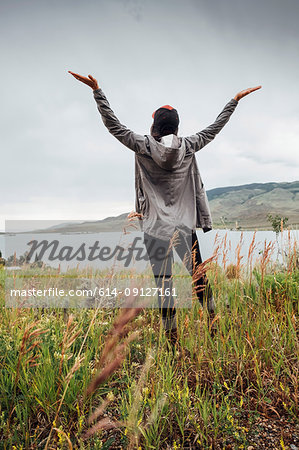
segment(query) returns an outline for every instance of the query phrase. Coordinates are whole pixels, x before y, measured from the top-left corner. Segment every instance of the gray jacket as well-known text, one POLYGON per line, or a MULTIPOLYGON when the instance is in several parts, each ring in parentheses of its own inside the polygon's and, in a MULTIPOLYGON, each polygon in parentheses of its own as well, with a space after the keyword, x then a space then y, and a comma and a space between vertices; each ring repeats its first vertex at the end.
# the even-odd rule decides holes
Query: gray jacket
POLYGON ((230 100, 216 119, 214 123, 196 134, 186 137, 179 137, 173 134, 163 137, 159 143, 151 135, 139 135, 130 130, 120 123, 111 108, 102 90, 97 88, 93 93, 104 124, 112 135, 127 147, 135 152, 135 164, 136 212, 142 214, 141 225, 143 231, 151 235, 165 239, 170 238, 176 229, 188 233, 199 226, 206 232, 212 230, 212 221, 206 193, 197 165, 195 153, 213 140, 228 121, 238 102, 234 98, 230 100))

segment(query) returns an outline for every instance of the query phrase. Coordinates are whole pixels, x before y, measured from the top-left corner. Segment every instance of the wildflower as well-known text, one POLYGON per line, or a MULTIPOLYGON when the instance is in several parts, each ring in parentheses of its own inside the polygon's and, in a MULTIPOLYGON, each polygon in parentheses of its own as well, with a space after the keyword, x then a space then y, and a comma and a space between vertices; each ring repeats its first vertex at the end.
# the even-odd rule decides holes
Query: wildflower
POLYGON ((63 356, 62 355, 60 352, 55 351, 54 354, 54 358, 59 359, 63 356))
POLYGON ((149 392, 149 388, 147 387, 146 387, 142 389, 142 392, 145 397, 147 396, 149 392))
POLYGON ((110 391, 107 395, 107 399, 110 401, 114 401, 115 399, 115 397, 112 391, 110 391))
POLYGON ((280 442, 282 450, 286 450, 286 448, 284 444, 284 443, 282 436, 280 442))

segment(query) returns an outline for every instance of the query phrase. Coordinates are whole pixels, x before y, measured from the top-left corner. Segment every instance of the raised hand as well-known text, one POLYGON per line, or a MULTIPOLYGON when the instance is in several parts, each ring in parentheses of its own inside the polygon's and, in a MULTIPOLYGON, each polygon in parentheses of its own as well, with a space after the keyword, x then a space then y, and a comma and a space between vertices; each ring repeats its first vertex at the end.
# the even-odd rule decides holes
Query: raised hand
POLYGON ((234 99, 238 101, 244 97, 252 92, 253 92, 261 88, 263 86, 256 86, 258 87, 250 88, 246 89, 240 92, 235 95, 234 99))
POLYGON ((90 75, 87 76, 89 77, 85 77, 83 76, 70 71, 67 71, 79 81, 87 85, 93 89, 94 90, 99 89, 98 83, 97 80, 90 75))

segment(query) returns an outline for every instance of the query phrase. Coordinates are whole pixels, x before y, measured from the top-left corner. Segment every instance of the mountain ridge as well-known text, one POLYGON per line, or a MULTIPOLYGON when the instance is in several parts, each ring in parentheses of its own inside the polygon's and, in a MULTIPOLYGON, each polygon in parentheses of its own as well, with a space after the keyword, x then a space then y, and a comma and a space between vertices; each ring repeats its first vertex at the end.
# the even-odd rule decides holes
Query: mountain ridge
MULTIPOLYGON (((272 229, 271 225, 267 219, 268 214, 276 215, 289 218, 287 225, 293 228, 299 228, 299 181, 293 182, 280 182, 254 183, 242 185, 221 187, 215 188, 207 191, 213 222, 213 228, 224 228, 248 230, 253 229, 272 229)), ((55 230, 55 226, 47 229, 47 232, 73 233, 76 232, 108 232, 121 231, 130 225, 127 217, 129 213, 125 212, 117 216, 111 216, 95 221, 84 221, 79 223, 60 225, 55 230)))

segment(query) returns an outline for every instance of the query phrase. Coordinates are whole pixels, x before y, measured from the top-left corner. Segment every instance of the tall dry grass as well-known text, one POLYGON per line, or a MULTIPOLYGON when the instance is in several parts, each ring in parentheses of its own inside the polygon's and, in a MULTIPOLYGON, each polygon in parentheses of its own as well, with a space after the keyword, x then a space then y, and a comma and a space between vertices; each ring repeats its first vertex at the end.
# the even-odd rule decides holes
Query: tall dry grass
POLYGON ((289 235, 281 247, 282 261, 273 260, 273 246, 265 244, 257 261, 252 257, 257 248, 255 234, 245 259, 241 240, 237 249, 234 262, 230 262, 231 245, 228 238, 216 239, 215 256, 203 269, 209 275, 217 305, 216 335, 212 339, 206 310, 200 308, 194 296, 193 306, 189 309, 178 309, 178 344, 175 350, 170 349, 156 310, 132 308, 120 310, 101 309, 69 310, 65 316, 63 309, 41 310, 4 307, 4 292, 5 270, 0 270, 2 305, 0 327, 0 364, 1 403, 0 422, 1 444, 3 448, 84 448, 88 449, 117 448, 248 448, 249 444, 256 448, 287 448, 292 443, 297 446, 296 425, 298 414, 298 291, 299 273, 297 245, 289 235), (265 437, 259 429, 261 423, 269 423, 276 431, 265 437))

